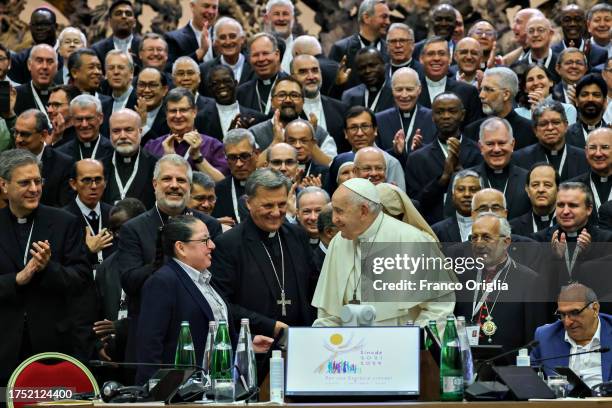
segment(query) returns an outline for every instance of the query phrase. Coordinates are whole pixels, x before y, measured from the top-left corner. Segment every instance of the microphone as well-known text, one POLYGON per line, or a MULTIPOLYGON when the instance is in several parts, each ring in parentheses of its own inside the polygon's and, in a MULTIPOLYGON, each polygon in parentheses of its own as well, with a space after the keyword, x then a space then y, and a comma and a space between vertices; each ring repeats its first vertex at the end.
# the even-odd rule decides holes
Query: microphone
POLYGON ((537 340, 533 340, 528 343, 524 345, 510 350, 497 355, 481 362, 480 363, 476 371, 476 378, 478 378, 481 370, 484 366, 490 365, 491 363, 509 355, 516 353, 521 349, 526 348, 530 348, 537 347, 541 343, 537 340))
POLYGON ((534 362, 539 363, 545 361, 564 358, 568 358, 574 356, 593 353, 606 353, 610 351, 610 347, 601 347, 601 348, 593 350, 581 352, 573 353, 551 357, 536 359, 533 360, 534 362))

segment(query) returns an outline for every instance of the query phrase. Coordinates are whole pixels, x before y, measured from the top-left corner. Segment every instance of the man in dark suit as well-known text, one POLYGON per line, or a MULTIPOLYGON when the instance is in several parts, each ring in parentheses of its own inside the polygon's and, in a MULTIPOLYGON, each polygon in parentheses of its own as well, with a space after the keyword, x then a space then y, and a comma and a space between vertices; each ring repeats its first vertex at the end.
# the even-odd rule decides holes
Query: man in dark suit
POLYGON ((237 83, 235 79, 233 70, 227 66, 220 64, 209 69, 207 88, 214 99, 207 101, 202 108, 199 109, 195 119, 195 127, 199 132, 213 137, 221 141, 223 141, 228 131, 234 127, 249 127, 260 122, 265 120, 266 116, 260 112, 246 107, 239 104, 236 98, 237 83))
POLYGON ((465 117, 463 121, 464 126, 469 124, 477 120, 483 116, 481 103, 476 88, 463 82, 457 81, 453 78, 448 76, 449 70, 449 64, 451 56, 448 46, 448 41, 441 37, 433 37, 426 40, 420 57, 420 61, 424 69, 425 77, 420 79, 423 84, 421 93, 417 102, 424 107, 431 108, 434 98, 441 93, 446 92, 454 92, 462 101, 466 111, 465 117))
POLYGON ((100 131, 103 121, 102 107, 98 98, 88 94, 81 94, 70 103, 70 111, 76 133, 76 138, 60 147, 58 151, 71 157, 74 162, 86 158, 103 159, 112 154, 113 150, 112 146, 108 138, 101 135, 100 131))
POLYGON ((255 138, 247 129, 234 129, 229 131, 224 140, 224 149, 231 175, 220 182, 216 184, 215 191, 217 198, 217 202, 213 211, 212 215, 217 218, 226 217, 231 217, 238 223, 242 221, 239 210, 239 200, 244 194, 246 181, 256 168, 258 152, 257 153, 255 138))
POLYGON ((553 225, 555 221, 555 209, 557 190, 560 182, 560 178, 555 168, 552 164, 545 162, 537 162, 531 166, 527 175, 525 189, 530 200, 531 204, 531 210, 520 216, 513 219, 510 223, 513 233, 529 237, 536 233, 553 225))
POLYGON ((432 225, 432 229, 441 243, 457 243, 467 241, 471 231, 473 220, 471 217, 472 213, 472 197, 482 188, 480 176, 475 172, 471 170, 461 170, 455 175, 451 189, 453 205, 456 211, 453 215, 432 225))
MULTIPOLYGON (((313 56, 318 61, 319 69, 319 74, 321 78, 319 86, 321 94, 326 96, 330 96, 330 91, 335 84, 339 68, 339 63, 326 57, 322 52, 322 48, 321 45, 316 37, 309 35, 303 35, 296 38, 293 42, 292 53, 293 51, 293 59, 298 56, 305 55, 313 56)), ((293 67, 291 71, 293 76, 295 76, 293 67)))
POLYGON ((472 226, 471 237, 473 256, 481 260, 484 267, 467 270, 457 277, 464 285, 471 280, 478 282, 484 281, 497 286, 488 293, 483 288, 465 289, 457 293, 457 303, 455 307, 455 315, 465 316, 467 321, 480 327, 478 339, 480 344, 501 344, 505 350, 521 346, 531 340, 536 327, 545 321, 544 310, 538 310, 538 304, 534 303, 538 289, 536 284, 538 277, 537 273, 513 259, 509 251, 511 244, 511 230, 507 220, 490 211, 477 216, 472 226), (506 290, 502 289, 506 284, 506 290))
POLYGON ((39 161, 33 154, 23 149, 3 151, 0 155, 0 185, 9 205, 0 211, 0 262, 3 266, 0 272, 0 301, 2 305, 3 324, 6 331, 0 351, 0 383, 5 384, 12 372, 20 362, 33 355, 43 352, 61 352, 71 355, 76 349, 72 335, 73 328, 72 310, 81 306, 74 303, 73 295, 94 280, 87 259, 81 230, 77 218, 61 210, 39 204, 42 191, 42 178, 39 161))
MULTIPOLYGON (((600 348, 609 348, 612 344, 612 316, 600 312, 600 304, 596 294, 592 289, 581 284, 574 283, 567 286, 562 287, 558 297, 557 312, 558 321, 552 324, 548 324, 537 328, 534 339, 538 341, 538 345, 531 351, 531 360, 537 363, 537 360, 566 355, 582 351, 588 351, 600 348)), ((591 365, 580 359, 570 361, 570 357, 547 360, 544 369, 547 375, 553 375, 552 367, 562 366, 571 368, 589 387, 612 380, 612 354, 608 353, 591 354, 592 358, 586 361, 596 363, 591 365)))
POLYGON ((136 110, 140 115, 142 120, 142 132, 141 145, 143 146, 150 140, 160 137, 169 133, 169 128, 167 124, 164 100, 169 88, 166 76, 156 68, 149 67, 144 69, 139 73, 136 85, 137 93, 137 99, 141 98, 143 104, 137 103, 136 110))
POLYGON ((573 179, 571 181, 581 182, 588 186, 594 198, 593 209, 593 213, 590 220, 595 222, 601 205, 612 200, 612 155, 609 148, 612 144, 612 130, 606 127, 602 127, 591 131, 587 139, 587 145, 585 148, 586 156, 589 167, 588 171, 573 179))
MULTIPOLYGON (((317 248, 313 251, 314 261, 319 271, 321 270, 330 242, 338 232, 338 228, 333 224, 333 212, 331 204, 328 204, 322 209, 317 220, 317 227, 319 234, 319 243, 317 248)), ((316 279, 314 284, 316 288, 316 279)), ((318 274, 317 279, 318 281, 318 274)))
POLYGON ((45 145, 45 141, 49 134, 49 126, 44 114, 36 109, 31 109, 22 113, 16 120, 13 135, 15 139, 15 147, 21 149, 27 150, 39 158, 42 163, 42 173, 45 179, 45 183, 43 187, 41 202, 46 205, 58 207, 67 203, 72 195, 69 190, 68 181, 73 162, 71 157, 63 154, 52 148, 45 145))
POLYGON ((419 105, 417 101, 422 88, 418 73, 410 68, 404 67, 396 70, 391 79, 391 85, 395 106, 377 114, 378 134, 376 142, 377 146, 391 154, 404 164, 406 163, 407 155, 412 152, 413 146, 418 147, 429 144, 435 139, 436 129, 432 119, 431 110, 419 105))
POLYGON ((179 29, 169 32, 165 34, 165 39, 168 45, 168 60, 171 65, 179 56, 188 56, 198 62, 207 61, 213 59, 212 41, 211 39, 213 26, 218 15, 218 0, 194 0, 190 2, 192 17, 187 25, 179 29))
POLYGON ((112 33, 110 37, 99 41, 92 45, 92 49, 96 52, 100 61, 104 61, 108 53, 112 50, 118 50, 128 53, 132 58, 137 66, 141 64, 138 58, 138 51, 141 39, 139 35, 133 34, 136 27, 136 19, 132 3, 128 0, 114 0, 110 6, 107 17, 112 33))
POLYGON ((356 53, 354 65, 361 83, 343 92, 342 97, 342 101, 345 105, 350 106, 362 105, 368 108, 376 113, 384 110, 393 107, 393 96, 385 75, 385 64, 381 53, 373 47, 366 47, 361 49, 356 53))
POLYGON ((479 80, 482 80, 482 72, 483 53, 481 44, 475 38, 469 37, 465 37, 458 41, 456 45, 453 57, 455 64, 451 65, 449 69, 449 72, 456 80, 461 81, 476 87, 479 87, 479 80))
POLYGON ((576 122, 568 128, 566 135, 566 140, 568 144, 581 148, 585 148, 587 134, 593 130, 598 128, 607 126, 603 118, 605 111, 607 92, 607 85, 603 78, 598 74, 588 74, 580 79, 576 85, 576 106, 579 114, 576 122))
POLYGON ((529 50, 525 52, 521 59, 530 63, 535 63, 543 65, 550 71, 552 81, 556 83, 560 81, 560 77, 555 71, 555 67, 557 63, 558 54, 550 48, 551 43, 554 33, 551 22, 543 15, 534 15, 527 21, 526 30, 527 36, 526 40, 529 50))
POLYGON ((242 25, 236 20, 230 17, 221 17, 215 24, 213 32, 214 34, 214 45, 215 49, 219 50, 219 55, 209 61, 204 62, 199 65, 200 77, 201 77, 199 89, 200 94, 210 97, 214 96, 212 92, 207 85, 211 69, 216 66, 220 65, 224 65, 231 68, 234 77, 240 85, 254 78, 254 72, 247 57, 242 52, 245 41, 245 35, 242 25))
POLYGON ((589 66, 593 67, 605 63, 608 57, 607 50, 601 47, 591 39, 585 39, 585 35, 587 30, 586 17, 585 10, 580 7, 576 4, 569 4, 562 8, 560 17, 563 34, 563 39, 550 47, 554 52, 559 53, 563 50, 570 47, 574 47, 583 51, 587 57, 589 66))
POLYGON ((313 186, 309 186, 300 190, 296 197, 296 207, 297 211, 296 216, 297 221, 307 234, 312 251, 314 251, 318 248, 320 243, 318 226, 318 218, 320 213, 325 206, 330 203, 330 198, 327 192, 319 187, 313 186))
POLYGON ((438 131, 436 138, 433 142, 412 152, 408 157, 406 164, 406 180, 407 192, 410 197, 419 201, 427 221, 432 224, 443 219, 443 197, 450 183, 452 174, 459 164, 464 168, 476 165, 482 161, 475 142, 461 135, 460 125, 466 113, 463 104, 457 95, 453 93, 444 93, 437 96, 433 104, 432 116, 438 131))
POLYGON ((129 109, 123 109, 114 113, 110 118, 111 140, 114 150, 113 154, 107 157, 104 163, 107 186, 104 193, 103 201, 111 205, 120 200, 130 197, 136 198, 142 202, 146 208, 152 208, 155 202, 155 196, 151 182, 157 158, 153 156, 139 146, 141 137, 140 130, 141 124, 140 115, 129 109))
MULTIPOLYGON (((322 94, 322 88, 325 82, 322 67, 319 59, 311 55, 304 54, 294 56, 291 66, 291 75, 300 82, 304 91, 304 105, 303 110, 308 118, 313 113, 317 120, 317 125, 326 130, 333 138, 336 144, 338 152, 350 151, 351 147, 344 136, 343 121, 344 115, 348 107, 340 101, 322 94)), ((305 40, 295 43, 299 46, 305 40)), ((303 37, 298 37, 297 42, 303 37)))
MULTIPOLYGON (((324 186, 329 169, 328 165, 317 162, 313 154, 314 146, 316 144, 314 130, 311 123, 302 119, 297 119, 288 123, 284 133, 286 143, 293 147, 297 151, 298 168, 303 169, 302 177, 307 177, 306 181, 310 181, 310 178, 318 178, 319 182, 324 186)), ((321 158, 320 151, 316 153, 320 161, 321 158)))
POLYGON ((169 217, 191 212, 205 223, 213 238, 221 233, 221 226, 217 220, 207 215, 186 209, 189 200, 191 168, 188 162, 180 156, 173 154, 162 157, 157 163, 154 174, 153 184, 156 196, 156 204, 152 209, 128 222, 121 227, 121 237, 117 250, 116 261, 121 271, 121 277, 122 287, 128 297, 128 313, 130 329, 126 354, 126 361, 132 361, 135 357, 136 336, 142 286, 155 270, 154 262, 161 253, 156 248, 156 237, 158 237, 158 229, 166 223, 169 217))
POLYGON ((53 85, 54 78, 57 71, 57 55, 51 46, 44 44, 40 44, 33 47, 28 54, 27 66, 28 76, 32 78, 21 85, 16 87, 17 97, 14 109, 17 115, 28 109, 37 109, 45 113, 49 95, 49 90, 53 85))
MULTIPOLYGON (((449 55, 453 55, 454 51, 454 42, 452 41, 452 37, 457 21, 456 10, 452 5, 446 4, 440 4, 431 9, 431 18, 434 36, 440 37, 447 41, 449 53, 449 55)), ((427 38, 418 42, 415 46, 413 52, 413 58, 419 59, 427 43, 427 38)))
POLYGON ((127 53, 123 51, 113 49, 106 54, 105 63, 106 80, 111 90, 112 103, 103 104, 104 115, 105 121, 108 121, 112 113, 124 108, 133 109, 136 105, 136 88, 132 85, 134 74, 134 63, 132 57, 127 53))
MULTIPOLYGON (((504 118, 511 125, 515 141, 515 149, 517 150, 537 142, 533 129, 531 121, 517 114, 513 108, 515 97, 519 89, 519 82, 516 74, 510 69, 506 67, 497 67, 486 70, 481 85, 479 94, 482 105, 483 112, 490 117, 495 117, 504 118)), ((479 135, 480 125, 484 122, 484 118, 468 124, 464 130, 464 135, 475 141, 478 140, 479 135)))
POLYGON ((391 78, 397 69, 404 67, 413 68, 421 78, 424 76, 423 68, 417 57, 413 59, 413 53, 415 42, 414 32, 409 26, 403 23, 394 23, 388 28, 386 39, 387 54, 389 55, 389 61, 385 67, 387 78, 391 78))
MULTIPOLYGON (((168 364, 174 363, 182 322, 187 321, 191 331, 196 362, 203 360, 210 321, 226 321, 231 329, 237 327, 241 317, 238 317, 238 323, 230 320, 232 315, 216 284, 211 281, 211 254, 215 246, 206 225, 199 219, 190 215, 181 215, 171 219, 164 225, 161 237, 163 254, 169 261, 162 266, 144 283, 142 290, 142 311, 138 321, 137 362, 145 364, 163 363, 168 364)), ((138 367, 136 379, 137 384, 145 383, 158 369, 154 366, 143 366, 138 367)), ((232 344, 236 344, 236 331, 230 329, 232 344)))
POLYGON ((49 94, 49 99, 47 105, 47 111, 50 125, 51 125, 50 137, 51 141, 47 143, 57 148, 76 138, 76 132, 71 119, 70 110, 70 102, 80 94, 79 90, 72 85, 58 85, 50 89, 49 94))
POLYGON ((561 181, 571 179, 587 171, 588 167, 584 152, 578 148, 567 144, 565 140, 565 135, 567 128, 567 120, 564 108, 560 102, 552 100, 544 100, 536 106, 532 113, 534 128, 538 143, 523 148, 513 153, 512 162, 528 171, 536 162, 547 162, 552 164, 559 175, 561 181))
POLYGON ((361 2, 358 12, 359 31, 334 43, 329 53, 329 58, 341 64, 341 69, 346 68, 350 68, 351 72, 345 84, 343 84, 344 89, 356 86, 359 82, 355 65, 355 58, 357 51, 366 46, 373 46, 381 52, 385 61, 389 58, 386 53, 386 47, 383 39, 390 24, 390 13, 389 8, 384 0, 369 0, 361 2))
POLYGON ((270 169, 258 169, 247 180, 246 190, 250 215, 245 221, 215 240, 216 249, 213 255, 212 273, 214 282, 220 289, 236 315, 249 318, 252 333, 273 337, 279 334, 281 329, 291 326, 309 326, 313 323, 314 311, 310 306, 311 282, 316 270, 306 235, 301 228, 284 222, 285 210, 290 183, 281 173, 270 169))
MULTIPOLYGON (((56 42, 57 25, 55 13, 50 9, 46 7, 39 7, 34 9, 30 17, 29 26, 34 46, 41 44, 46 44, 51 47, 55 46, 56 42)), ((21 51, 11 56, 11 66, 8 75, 14 82, 21 84, 27 84, 31 79, 30 73, 27 62, 33 47, 21 51)), ((50 78, 53 80, 55 74, 50 78)))
POLYGON ((248 46, 249 52, 249 61, 255 72, 255 78, 239 86, 237 90, 237 99, 240 104, 251 109, 267 114, 270 112, 271 104, 271 90, 276 81, 287 76, 280 68, 280 52, 277 39, 273 35, 266 33, 258 33, 250 39, 248 46))
POLYGON ((574 104, 575 98, 575 85, 583 76, 587 74, 589 70, 587 56, 578 48, 569 47, 561 50, 559 53, 555 69, 561 79, 554 85, 552 92, 552 98, 563 103, 574 104))

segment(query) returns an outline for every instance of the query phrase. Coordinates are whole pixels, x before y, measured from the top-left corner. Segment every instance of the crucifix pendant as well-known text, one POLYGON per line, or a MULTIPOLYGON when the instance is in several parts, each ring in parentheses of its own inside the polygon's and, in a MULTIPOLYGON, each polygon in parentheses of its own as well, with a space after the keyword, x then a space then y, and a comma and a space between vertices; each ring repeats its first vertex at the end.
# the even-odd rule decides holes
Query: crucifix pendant
POLYGON ((285 293, 283 289, 281 292, 281 299, 279 300, 277 300, 277 304, 281 305, 282 309, 281 312, 282 316, 286 316, 287 315, 286 310, 286 305, 291 305, 291 300, 285 298, 285 293))

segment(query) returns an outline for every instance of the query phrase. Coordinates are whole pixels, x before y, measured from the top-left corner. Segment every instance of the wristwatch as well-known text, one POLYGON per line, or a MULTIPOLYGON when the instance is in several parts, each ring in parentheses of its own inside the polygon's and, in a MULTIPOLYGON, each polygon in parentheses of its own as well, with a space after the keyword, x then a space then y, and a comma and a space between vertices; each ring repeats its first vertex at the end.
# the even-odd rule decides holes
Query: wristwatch
POLYGON ((200 164, 204 161, 204 157, 201 155, 197 158, 192 158, 192 162, 196 164, 200 164))

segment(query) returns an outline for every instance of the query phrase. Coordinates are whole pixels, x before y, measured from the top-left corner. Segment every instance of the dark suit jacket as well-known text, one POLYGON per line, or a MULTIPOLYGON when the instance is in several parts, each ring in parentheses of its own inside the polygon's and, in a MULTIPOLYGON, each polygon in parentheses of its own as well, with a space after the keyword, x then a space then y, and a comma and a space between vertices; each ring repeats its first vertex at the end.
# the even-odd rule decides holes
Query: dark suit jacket
MULTIPOLYGON (((152 275, 145 283, 142 290, 142 312, 139 319, 138 330, 138 363, 158 363, 173 364, 182 321, 188 321, 195 351, 196 362, 202 362, 209 326, 209 322, 215 318, 211 307, 196 285, 179 264, 171 260, 152 275)), ((139 367, 137 372, 136 383, 143 384, 157 371, 157 367, 139 367)), ((234 327, 229 323, 230 335, 233 345, 238 341, 234 327)), ((227 315, 231 316, 229 306, 227 315)))
POLYGON ((329 95, 329 92, 335 83, 337 72, 339 68, 339 63, 326 57, 324 54, 320 54, 315 56, 319 63, 322 80, 321 91, 322 95, 329 95))
MULTIPOLYGON (((81 160, 80 151, 80 146, 78 138, 77 138, 61 146, 58 150, 60 152, 71 157, 73 163, 81 160)), ((99 160, 103 160, 107 157, 113 154, 114 150, 110 141, 107 137, 100 135, 99 138, 99 145, 94 158, 99 160)))
MULTIPOLYGON (((76 202, 75 198, 62 208, 62 209, 77 217, 83 233, 83 238, 85 241, 85 235, 84 230, 88 225, 83 216, 81 211, 76 202)), ((109 224, 109 214, 112 206, 100 201, 100 207, 102 222, 102 228, 108 228, 109 224)), ((114 252, 117 246, 113 245, 101 251, 103 252, 103 258, 105 259, 114 252)), ((98 263, 98 259, 96 254, 88 253, 88 257, 91 264, 94 265, 98 263)))
MULTIPOLYGON (((189 56, 197 62, 202 62, 198 60, 195 52, 198 47, 198 42, 196 38, 196 35, 189 23, 181 28, 166 33, 164 37, 168 45, 168 61, 166 70, 170 71, 173 63, 181 56, 189 56)), ((211 38, 211 47, 212 45, 212 35, 211 38)))
POLYGON ((167 124, 166 117, 166 111, 165 106, 162 102, 162 106, 158 112, 156 116, 152 126, 147 133, 143 134, 141 140, 141 146, 145 146, 148 141, 169 134, 170 130, 167 124))
MULTIPOLYGON (((533 214, 532 209, 526 213, 510 221, 512 233, 532 238, 534 234, 533 225, 533 214)), ((553 221, 554 223, 554 216, 553 221)))
POLYGON ((236 182, 236 207, 238 210, 238 202, 245 189, 240 186, 238 180, 234 181, 233 175, 229 177, 226 177, 215 185, 215 192, 217 199, 212 215, 217 218, 226 217, 230 217, 237 221, 238 221, 237 216, 240 216, 242 221, 241 213, 235 214, 231 191, 232 187, 232 182, 236 182))
MULTIPOLYGON (((359 105, 364 106, 366 105, 365 97, 366 85, 364 84, 360 84, 347 90, 342 94, 342 102, 348 106, 355 106, 359 105)), ((394 106, 394 101, 391 88, 389 84, 385 84, 383 87, 376 105, 374 112, 375 113, 381 112, 394 106)))
MULTIPOLYGON (((570 354, 571 346, 565 339, 565 330, 561 320, 551 324, 547 324, 537 328, 535 332, 535 339, 540 342, 531 352, 531 360, 544 359, 562 355, 570 354)), ((601 323, 600 336, 601 347, 609 347, 612 343, 612 316, 607 314, 600 313, 599 318, 601 323)), ((602 379, 604 382, 612 380, 612 353, 601 353, 601 359, 602 379)), ((545 361, 544 370, 548 376, 554 374, 552 367, 562 366, 567 367, 569 364, 569 357, 554 359, 545 361)))
POLYGON ((398 130, 402 129, 401 114, 397 107, 393 107, 376 114, 377 126, 377 131, 376 145, 396 157, 401 163, 405 163, 407 158, 406 154, 411 153, 411 147, 412 139, 417 129, 420 129, 423 140, 423 145, 428 144, 435 140, 435 135, 437 130, 432 120, 431 110, 417 104, 415 114, 415 121, 410 134, 406 136, 406 146, 405 151, 401 157, 397 156, 393 148, 393 139, 398 130))
POLYGON ((432 225, 432 229, 438 238, 440 242, 448 243, 461 242, 461 236, 456 216, 454 215, 432 225))
MULTIPOLYGON (((198 109, 194 124, 196 129, 201 133, 208 135, 217 139, 223 142, 223 133, 219 117, 219 113, 216 102, 214 98, 203 105, 202 109, 198 109)), ((260 112, 241 105, 239 105, 240 114, 254 119, 253 125, 266 120, 267 116, 260 112)))
MULTIPOLYGON (((204 96, 213 97, 212 91, 207 87, 209 73, 212 68, 218 65, 221 65, 221 56, 218 56, 213 59, 209 61, 199 64, 200 73, 201 79, 199 89, 199 93, 204 96)), ((238 85, 245 83, 255 78, 255 73, 248 60, 248 56, 245 55, 245 59, 242 70, 240 78, 236 78, 238 85)))
MULTIPOLYGON (((102 104, 103 109, 103 113, 105 122, 108 123, 109 119, 113 112, 112 112, 114 100, 111 93, 110 100, 102 104)), ((132 91, 128 97, 125 108, 130 109, 134 109, 137 103, 136 88, 134 86, 132 91)))
MULTIPOLYGON (((16 115, 19 116, 23 112, 29 109, 39 109, 35 101, 34 96, 32 92, 31 86, 29 81, 23 84, 16 87, 17 97, 15 104, 14 110, 16 115)), ((46 101, 48 100, 48 96, 45 98, 41 97, 42 103, 46 105, 46 101)))
MULTIPOLYGON (((512 128, 515 141, 514 151, 529 146, 538 142, 533 130, 533 126, 531 120, 525 118, 519 115, 512 109, 511 112, 504 118, 509 122, 512 128)), ((488 118, 482 118, 466 126, 463 134, 475 141, 478 141, 479 137, 480 125, 488 118)))
MULTIPOLYGON (((483 117, 482 106, 481 102, 479 98, 477 89, 470 85, 460 81, 458 81, 451 77, 447 77, 446 81, 445 92, 454 92, 462 101, 466 112, 463 124, 465 126, 483 117)), ((431 109, 432 106, 429 91, 425 77, 421 77, 422 90, 417 103, 420 105, 431 109)))
MULTIPOLYGON (((572 145, 581 149, 584 149, 586 145, 586 136, 583 128, 582 123, 579 118, 575 123, 569 126, 567 130, 565 135, 566 141, 569 145, 572 145)), ((606 125, 604 122, 604 126, 606 125)))
MULTIPOLYGON (((30 47, 21 51, 17 53, 11 53, 11 67, 8 73, 8 75, 11 79, 17 83, 21 84, 25 84, 31 80, 32 78, 27 66, 27 61, 29 57, 32 47, 30 47)), ((63 58, 58 54, 58 72, 61 72, 63 65, 63 58)), ((55 83, 61 83, 61 75, 60 77, 60 81, 55 83)))
MULTIPOLYGON (((506 188, 505 195, 508 213, 507 219, 510 220, 523 214, 531 209, 531 203, 524 189, 527 175, 527 171, 511 163, 509 165, 509 175, 506 188)), ((480 175, 484 182, 483 188, 489 187, 489 183, 486 170, 486 163, 481 163, 481 164, 471 169, 475 171, 480 175)))
MULTIPOLYGON (((107 38, 94 43, 91 47, 96 53, 104 68, 105 62, 106 54, 110 51, 114 49, 114 44, 112 35, 107 38)), ((134 34, 129 51, 134 63, 135 67, 135 72, 137 71, 137 67, 141 67, 142 63, 139 58, 138 52, 140 45, 141 39, 140 35, 134 34)))
POLYGON ((36 272, 29 283, 23 286, 16 286, 15 275, 24 268, 23 257, 25 248, 18 248, 15 227, 16 222, 8 207, 0 210, 0 265, 0 300, 4 332, 0 354, 0 378, 7 379, 17 365, 25 328, 27 328, 33 354, 52 351, 73 354, 77 349, 73 336, 74 324, 71 311, 81 306, 74 302, 73 296, 94 280, 87 258, 81 229, 76 218, 62 210, 40 205, 33 215, 33 228, 30 243, 48 240, 51 247, 51 258, 45 269, 36 272), (27 313, 27 327, 25 324, 27 313))
MULTIPOLYGON (((560 178, 562 182, 573 178, 589 170, 584 151, 573 146, 566 144, 567 150, 565 163, 560 173, 560 178)), ((545 150, 541 144, 538 143, 533 145, 514 151, 512 157, 512 162, 522 168, 529 170, 534 163, 541 162, 548 162, 545 150)))
POLYGON ((557 82, 554 86, 551 93, 554 100, 564 103, 566 103, 564 94, 563 89, 563 83, 561 82, 557 82))
MULTIPOLYGON (((131 197, 139 199, 145 206, 148 209, 152 208, 155 203, 155 197, 152 183, 154 168, 158 159, 141 147, 139 155, 138 171, 131 185, 126 194, 126 198, 131 197)), ((115 168, 112 163, 113 154, 107 156, 103 162, 105 170, 105 176, 107 181, 107 185, 102 200, 106 203, 112 205, 121 198, 115 177, 115 168)), ((116 160, 122 160, 120 155, 116 160)))
MULTIPOLYGON (((359 35, 360 34, 356 33, 335 42, 331 48, 329 54, 329 58, 339 63, 346 54, 347 58, 347 67, 351 69, 351 73, 347 82, 344 86, 344 89, 348 89, 357 85, 360 83, 354 63, 356 54, 362 47, 359 35)), ((381 43, 380 50, 384 61, 388 62, 388 56, 385 42, 381 38, 380 43, 381 43)))
MULTIPOLYGON (((497 326, 497 331, 491 338, 493 344, 502 345, 505 350, 519 347, 532 339, 536 327, 546 321, 545 311, 541 310, 542 303, 534 303, 538 275, 531 269, 512 260, 505 282, 509 285, 507 291, 494 292, 493 299, 498 298, 491 315, 497 326)), ((456 293, 457 299, 455 310, 455 316, 465 316, 467 322, 472 321, 473 301, 474 291, 465 289, 456 293)), ((468 280, 476 280, 476 270, 469 270, 462 274, 457 275, 460 281, 465 284, 468 280)), ((480 339, 480 344, 487 344, 488 337, 483 335, 480 339)), ((504 272, 499 277, 499 283, 504 280, 504 272)))
POLYGON ((42 162, 43 166, 42 175, 45 179, 41 201, 42 204, 58 207, 67 204, 73 195, 74 195, 68 183, 72 170, 73 158, 51 147, 45 147, 42 157, 42 162))
MULTIPOLYGON (((409 154, 406 163, 406 185, 408 196, 419 201, 425 217, 430 225, 443 219, 443 196, 447 189, 447 186, 439 186, 438 179, 442 174, 444 167, 445 157, 436 138, 433 142, 409 154)), ((462 136, 460 148, 459 161, 463 168, 474 166, 480 163, 482 159, 480 152, 474 141, 462 136)))
MULTIPOLYGON (((423 78, 425 76, 424 69, 423 65, 416 59, 412 58, 409 64, 408 63, 405 67, 411 68, 416 71, 419 76, 419 78, 423 78)), ((388 62, 385 66, 385 71, 388 79, 392 78, 392 72, 394 67, 392 67, 391 62, 388 62)))
POLYGON ((348 106, 336 99, 321 94, 321 103, 322 105, 326 123, 326 129, 336 143, 338 153, 349 151, 353 148, 351 146, 348 142, 344 134, 344 119, 345 113, 348 109, 348 106))
MULTIPOLYGON (((601 47, 594 42, 589 39, 584 39, 583 41, 584 47, 588 49, 587 55, 586 56, 590 67, 594 67, 598 65, 602 64, 606 62, 608 58, 608 54, 607 50, 601 47)), ((565 48, 563 40, 556 43, 551 46, 552 51, 559 55, 565 48)))
MULTIPOLYGON (((261 106, 260 106, 256 90, 257 80, 257 76, 255 75, 252 79, 238 86, 236 93, 236 98, 240 105, 265 114, 266 113, 261 111, 261 106)), ((277 74, 277 80, 280 79, 285 78, 289 75, 282 71, 277 74)))
MULTIPOLYGON (((592 173, 589 167, 586 172, 575 177, 568 181, 580 182, 586 185, 592 193, 591 184, 591 179, 592 173)), ((593 208, 592 215, 591 213, 590 221, 595 222, 598 220, 598 215, 599 210, 594 203, 593 208)), ((602 206, 607 200, 607 197, 600 197, 602 206)), ((594 176, 597 177, 599 176, 594 176)))
MULTIPOLYGON (((156 255, 156 245, 159 229, 163 224, 156 206, 150 210, 132 219, 122 225, 120 234, 121 238, 117 250, 116 261, 120 270, 122 287, 128 297, 128 314, 130 329, 126 354, 127 361, 135 357, 135 346, 137 323, 137 317, 140 311, 141 291, 144 283, 155 270, 154 263, 156 255)), ((187 210, 204 222, 207 226, 211 237, 215 237, 222 233, 220 224, 216 219, 197 211, 187 210)))
MULTIPOLYGON (((214 240, 217 247, 214 252, 211 270, 214 282, 228 301, 235 315, 249 318, 252 335, 260 334, 273 337, 275 322, 282 317, 276 315, 278 306, 276 302, 280 293, 279 286, 271 267, 269 258, 264 250, 255 223, 249 218, 214 240)), ((313 274, 317 274, 307 236, 299 226, 284 223, 279 231, 282 237, 286 262, 293 267, 287 268, 286 273, 292 274, 293 278, 288 276, 287 279, 296 279, 298 294, 290 294, 292 303, 289 307, 297 308, 301 318, 301 325, 310 326, 314 319, 314 309, 310 306, 311 300, 309 295, 312 291, 310 285, 313 274)))

